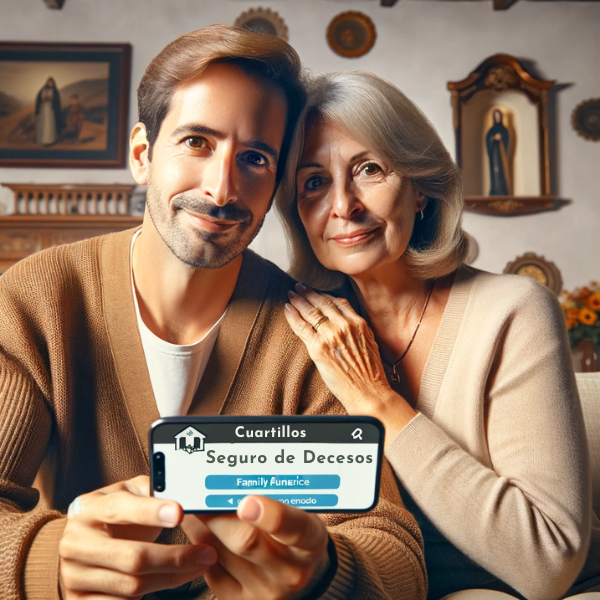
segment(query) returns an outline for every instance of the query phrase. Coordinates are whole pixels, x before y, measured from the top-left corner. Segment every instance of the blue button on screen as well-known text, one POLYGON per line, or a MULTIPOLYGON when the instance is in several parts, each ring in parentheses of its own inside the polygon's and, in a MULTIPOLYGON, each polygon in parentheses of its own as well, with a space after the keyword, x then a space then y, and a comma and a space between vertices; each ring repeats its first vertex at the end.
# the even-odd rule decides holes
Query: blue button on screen
MULTIPOLYGON (((300 508, 323 507, 333 507, 338 504, 338 495, 329 494, 299 495, 282 494, 280 495, 264 495, 273 499, 288 505, 300 508)), ((210 495, 206 497, 206 506, 209 508, 237 508, 241 500, 247 495, 210 495)))
POLYGON ((288 490, 329 489, 338 489, 340 486, 340 475, 316 475, 207 475, 205 482, 206 489, 217 490, 236 490, 243 489, 244 491, 269 489, 288 490))

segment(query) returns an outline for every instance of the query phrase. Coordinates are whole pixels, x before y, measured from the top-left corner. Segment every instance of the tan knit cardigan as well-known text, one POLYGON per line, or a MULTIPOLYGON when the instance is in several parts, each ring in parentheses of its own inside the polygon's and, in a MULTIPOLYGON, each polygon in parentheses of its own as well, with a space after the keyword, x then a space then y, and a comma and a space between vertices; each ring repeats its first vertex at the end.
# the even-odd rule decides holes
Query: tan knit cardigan
MULTIPOLYGON (((18 263, 0 278, 0 597, 4 600, 57 598, 57 548, 65 523, 65 510, 77 495, 148 472, 147 430, 158 415, 137 326, 130 280, 129 251, 133 230, 46 250, 18 263), (41 494, 33 486, 36 475, 41 494)), ((190 409, 190 415, 339 414, 344 410, 326 389, 304 347, 288 327, 282 311, 293 280, 271 264, 247 250, 236 287, 208 365, 190 409)), ((366 514, 322 515, 337 549, 340 566, 324 598, 423 599, 427 593, 421 535, 412 516, 403 508, 389 464, 384 463, 378 507, 366 514)), ((213 598, 202 579, 198 581, 196 598, 213 598)))

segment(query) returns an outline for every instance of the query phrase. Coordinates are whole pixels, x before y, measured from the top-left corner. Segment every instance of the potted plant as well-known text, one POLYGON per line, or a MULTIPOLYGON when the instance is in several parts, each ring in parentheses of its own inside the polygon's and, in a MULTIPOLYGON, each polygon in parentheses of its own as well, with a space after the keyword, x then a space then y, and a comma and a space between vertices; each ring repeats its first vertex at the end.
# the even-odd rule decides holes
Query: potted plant
POLYGON ((575 363, 581 354, 581 368, 575 370, 584 371, 599 371, 597 348, 600 346, 600 287, 597 281, 593 281, 587 286, 577 288, 571 292, 564 290, 562 294, 561 305, 565 315, 570 346, 575 356, 575 363))

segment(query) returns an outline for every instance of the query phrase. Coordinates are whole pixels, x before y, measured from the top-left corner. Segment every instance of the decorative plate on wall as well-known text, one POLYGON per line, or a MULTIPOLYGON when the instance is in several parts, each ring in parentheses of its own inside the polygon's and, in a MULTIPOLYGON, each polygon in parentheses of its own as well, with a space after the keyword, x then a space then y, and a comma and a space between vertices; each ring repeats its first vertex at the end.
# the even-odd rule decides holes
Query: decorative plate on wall
POLYGON ((479 247, 478 243, 475 239, 471 234, 465 232, 469 242, 469 248, 467 256, 464 262, 469 265, 473 264, 477 258, 479 254, 479 247))
POLYGON ((534 253, 529 252, 518 257, 513 261, 508 263, 502 273, 509 274, 514 274, 532 277, 548 287, 558 296, 562 290, 563 284, 561 274, 559 270, 553 262, 547 260, 542 256, 537 255, 534 253))
POLYGON ((572 125, 577 133, 586 139, 593 141, 600 141, 600 98, 595 98, 580 103, 574 110, 572 114, 572 125))
POLYGON ((252 31, 258 33, 274 35, 288 42, 288 29, 284 21, 278 13, 267 8, 253 8, 242 13, 235 21, 234 26, 252 31))
POLYGON ((374 44, 376 39, 376 32, 374 24, 368 16, 359 12, 349 11, 337 15, 331 22, 328 28, 327 35, 328 42, 333 51, 342 56, 352 58, 363 56, 370 51, 374 44))

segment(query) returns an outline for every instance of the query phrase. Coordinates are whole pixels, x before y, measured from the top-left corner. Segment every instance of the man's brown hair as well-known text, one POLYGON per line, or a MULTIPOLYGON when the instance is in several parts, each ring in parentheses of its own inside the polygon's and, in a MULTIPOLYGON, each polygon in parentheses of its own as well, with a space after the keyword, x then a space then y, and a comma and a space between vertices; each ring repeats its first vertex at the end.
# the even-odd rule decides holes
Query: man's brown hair
POLYGON ((300 59, 294 49, 284 41, 274 36, 256 33, 224 25, 214 25, 182 35, 166 46, 150 63, 138 87, 138 104, 139 120, 145 124, 150 147, 149 154, 151 159, 152 146, 157 140, 162 123, 170 110, 172 97, 179 86, 197 76, 212 63, 232 63, 249 75, 273 84, 284 92, 287 102, 287 122, 277 169, 277 183, 281 179, 295 128, 306 99, 300 59))

